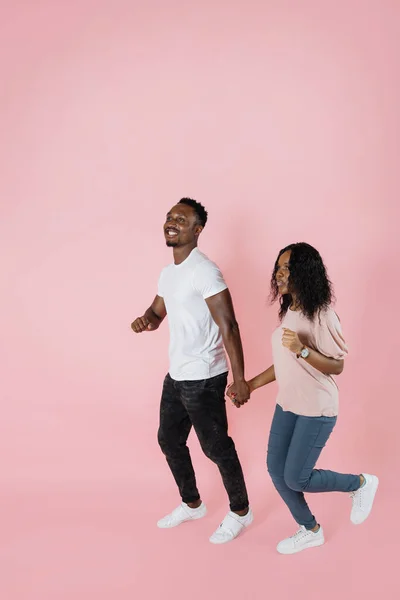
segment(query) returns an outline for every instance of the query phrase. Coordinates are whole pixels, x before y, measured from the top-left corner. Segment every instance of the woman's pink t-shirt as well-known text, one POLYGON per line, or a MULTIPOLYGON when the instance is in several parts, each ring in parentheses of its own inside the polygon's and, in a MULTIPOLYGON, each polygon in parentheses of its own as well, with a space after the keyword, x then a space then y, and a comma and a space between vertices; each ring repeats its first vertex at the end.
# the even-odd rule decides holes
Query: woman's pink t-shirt
POLYGON ((340 322, 334 310, 330 308, 316 316, 312 322, 299 311, 288 310, 282 322, 272 335, 273 358, 276 378, 279 388, 277 402, 284 411, 289 411, 298 415, 314 417, 322 416, 331 417, 338 415, 338 387, 332 375, 325 375, 307 363, 305 359, 299 358, 282 344, 283 328, 290 329, 298 334, 302 343, 328 357, 338 359, 342 359, 349 353, 343 336, 340 322))

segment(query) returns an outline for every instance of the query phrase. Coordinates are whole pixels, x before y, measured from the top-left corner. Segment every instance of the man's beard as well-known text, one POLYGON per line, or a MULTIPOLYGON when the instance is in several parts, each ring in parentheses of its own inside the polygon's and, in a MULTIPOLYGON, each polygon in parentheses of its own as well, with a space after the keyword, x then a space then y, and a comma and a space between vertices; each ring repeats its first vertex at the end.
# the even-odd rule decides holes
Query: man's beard
POLYGON ((166 241, 167 248, 168 247, 175 247, 179 244, 178 243, 177 241, 171 241, 170 240, 166 241))

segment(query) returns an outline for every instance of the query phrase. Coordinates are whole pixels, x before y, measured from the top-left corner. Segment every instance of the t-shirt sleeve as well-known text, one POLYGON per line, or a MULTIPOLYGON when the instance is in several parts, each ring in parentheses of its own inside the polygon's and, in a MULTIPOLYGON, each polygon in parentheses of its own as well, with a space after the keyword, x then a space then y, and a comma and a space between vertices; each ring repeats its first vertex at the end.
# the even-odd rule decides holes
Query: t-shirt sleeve
POLYGON ((205 300, 223 291, 228 287, 219 268, 215 264, 210 261, 205 261, 198 265, 194 272, 193 281, 194 289, 200 293, 205 300))
POLYGON ((343 336, 341 324, 337 315, 334 310, 330 309, 320 315, 321 323, 317 316, 316 323, 317 325, 315 334, 317 347, 318 351, 329 358, 342 359, 346 357, 348 353, 348 348, 343 336))
POLYGON ((157 295, 162 298, 164 298, 163 281, 163 277, 164 271, 162 271, 159 277, 158 282, 158 288, 157 295))

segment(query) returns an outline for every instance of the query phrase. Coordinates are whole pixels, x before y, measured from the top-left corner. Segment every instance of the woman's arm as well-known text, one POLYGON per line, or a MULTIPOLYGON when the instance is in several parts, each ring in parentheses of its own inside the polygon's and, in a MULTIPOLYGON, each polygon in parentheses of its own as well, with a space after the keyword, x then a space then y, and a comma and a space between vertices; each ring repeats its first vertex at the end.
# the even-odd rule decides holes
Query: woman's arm
MULTIPOLYGON (((272 366, 249 381, 247 381, 248 388, 250 393, 263 386, 275 381, 275 375, 274 366, 272 366)), ((236 400, 238 394, 237 387, 237 383, 233 382, 228 388, 226 392, 227 395, 238 408, 240 408, 240 404, 236 400)))
POLYGON ((257 389, 275 381, 276 378, 275 375, 274 365, 271 365, 267 370, 261 373, 252 379, 248 382, 251 393, 257 389))
POLYGON ((299 360, 304 360, 316 369, 326 375, 332 374, 333 375, 338 375, 342 373, 344 366, 344 359, 339 359, 329 358, 317 351, 309 348, 302 343, 296 333, 288 329, 284 329, 282 344, 298 356, 305 347, 309 353, 307 358, 299 358, 299 360))
POLYGON ((344 366, 344 359, 336 359, 327 357, 315 350, 313 350, 303 345, 302 348, 306 347, 309 353, 308 358, 299 358, 299 360, 305 360, 309 364, 324 374, 328 375, 330 374, 334 375, 338 375, 342 373, 344 366))

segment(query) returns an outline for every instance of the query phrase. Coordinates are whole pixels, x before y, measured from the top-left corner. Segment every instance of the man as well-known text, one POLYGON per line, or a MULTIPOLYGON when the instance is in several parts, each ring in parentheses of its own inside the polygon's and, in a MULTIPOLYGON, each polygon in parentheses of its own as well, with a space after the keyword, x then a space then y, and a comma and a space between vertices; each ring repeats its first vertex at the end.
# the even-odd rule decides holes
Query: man
POLYGON ((253 521, 242 470, 233 441, 228 435, 225 395, 228 369, 224 346, 229 356, 236 389, 234 404, 238 407, 248 401, 250 394, 244 375, 244 361, 240 335, 229 291, 217 266, 197 249, 198 239, 207 221, 207 212, 201 204, 189 198, 184 198, 167 213, 164 231, 167 246, 173 248, 174 262, 164 269, 159 278, 158 293, 149 309, 130 325, 135 333, 156 330, 167 315, 170 328, 170 370, 164 381, 161 403, 158 440, 180 492, 182 503, 171 513, 157 523, 160 528, 174 527, 186 521, 201 519, 206 515, 206 507, 200 497, 188 448, 186 444, 189 433, 193 426, 206 456, 218 466, 230 503, 230 510, 219 527, 210 538, 211 543, 228 543, 253 521))

